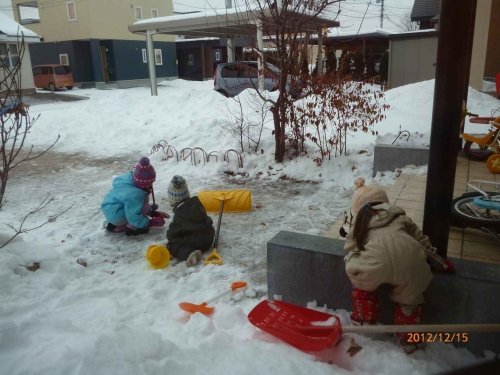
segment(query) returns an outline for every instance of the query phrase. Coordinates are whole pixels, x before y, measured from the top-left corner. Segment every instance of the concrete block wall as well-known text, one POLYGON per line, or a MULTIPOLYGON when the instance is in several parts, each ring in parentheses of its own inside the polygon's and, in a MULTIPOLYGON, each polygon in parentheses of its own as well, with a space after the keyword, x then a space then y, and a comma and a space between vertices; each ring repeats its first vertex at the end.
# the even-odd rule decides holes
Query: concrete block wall
POLYGON ((375 176, 377 172, 390 171, 410 165, 420 166, 428 164, 429 149, 424 147, 402 147, 394 145, 384 144, 375 145, 374 152, 374 157, 373 176, 375 176))
MULTIPOLYGON (((351 312, 351 285, 344 268, 344 241, 335 239, 285 231, 281 231, 267 243, 267 262, 268 296, 272 301, 277 295, 284 301, 303 306, 314 300, 321 306, 325 305, 331 309, 345 309, 351 312)), ((500 266, 458 259, 453 259, 456 269, 455 274, 435 274, 432 282, 425 294, 426 302, 424 309, 423 323, 436 324, 500 323, 500 300, 497 295, 500 290, 500 266)), ((464 345, 480 356, 486 349, 500 354, 500 332, 474 333, 468 333, 469 341, 464 345)), ((392 324, 393 303, 389 299, 390 285, 383 285, 378 292, 381 306, 380 321, 386 324, 392 324)))

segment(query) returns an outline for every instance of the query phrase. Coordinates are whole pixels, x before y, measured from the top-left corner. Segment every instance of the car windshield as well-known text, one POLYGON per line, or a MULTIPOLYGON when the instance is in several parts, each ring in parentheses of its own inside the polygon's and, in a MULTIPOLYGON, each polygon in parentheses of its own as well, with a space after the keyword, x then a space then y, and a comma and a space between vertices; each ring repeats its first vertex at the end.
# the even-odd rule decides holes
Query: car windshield
POLYGON ((61 75, 65 74, 69 74, 71 71, 69 66, 57 66, 53 69, 55 70, 55 74, 61 75))
POLYGON ((266 63, 267 66, 269 70, 270 70, 274 73, 278 75, 279 75, 280 71, 280 69, 274 65, 270 63, 266 63))

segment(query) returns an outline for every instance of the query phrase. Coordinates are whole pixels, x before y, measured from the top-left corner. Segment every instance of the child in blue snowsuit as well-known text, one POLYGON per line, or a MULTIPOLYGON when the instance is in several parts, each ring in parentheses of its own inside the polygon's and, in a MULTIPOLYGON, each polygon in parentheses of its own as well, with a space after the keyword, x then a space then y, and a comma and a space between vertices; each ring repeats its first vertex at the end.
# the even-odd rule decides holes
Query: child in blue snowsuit
POLYGON ((115 233, 124 232, 128 235, 134 235, 147 233, 150 227, 157 226, 162 227, 165 223, 164 218, 169 216, 162 212, 157 211, 158 207, 156 204, 149 205, 149 194, 153 192, 153 184, 156 178, 156 174, 154 169, 147 157, 142 157, 136 166, 134 171, 116 177, 113 181, 112 189, 106 195, 101 205, 102 210, 107 222, 107 230, 115 233))

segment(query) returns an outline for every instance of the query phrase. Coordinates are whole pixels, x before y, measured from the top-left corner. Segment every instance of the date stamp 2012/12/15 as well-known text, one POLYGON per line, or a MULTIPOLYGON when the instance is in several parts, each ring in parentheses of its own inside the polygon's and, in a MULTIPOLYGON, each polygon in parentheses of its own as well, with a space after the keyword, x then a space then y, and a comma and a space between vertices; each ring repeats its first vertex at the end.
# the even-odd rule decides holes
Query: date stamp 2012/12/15
POLYGON ((433 343, 437 342, 448 343, 465 343, 469 341, 468 333, 462 332, 450 332, 430 333, 412 332, 408 332, 407 335, 407 343, 433 343))

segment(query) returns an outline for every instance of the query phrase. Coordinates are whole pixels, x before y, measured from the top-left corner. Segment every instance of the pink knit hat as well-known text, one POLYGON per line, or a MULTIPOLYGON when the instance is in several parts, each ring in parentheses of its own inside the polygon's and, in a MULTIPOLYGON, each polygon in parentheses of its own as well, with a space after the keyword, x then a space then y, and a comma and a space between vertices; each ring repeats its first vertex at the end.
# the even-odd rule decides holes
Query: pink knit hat
POLYGON ((150 163, 150 159, 146 157, 142 157, 136 166, 133 174, 133 178, 136 185, 140 188, 148 188, 152 186, 156 178, 156 173, 153 167, 150 163))
POLYGON ((357 188, 354 193, 352 199, 351 211, 353 215, 357 215, 357 214, 365 204, 378 202, 385 203, 389 203, 388 197, 385 191, 379 187, 375 185, 371 185, 367 186, 364 185, 365 181, 363 178, 357 178, 354 183, 357 188))

